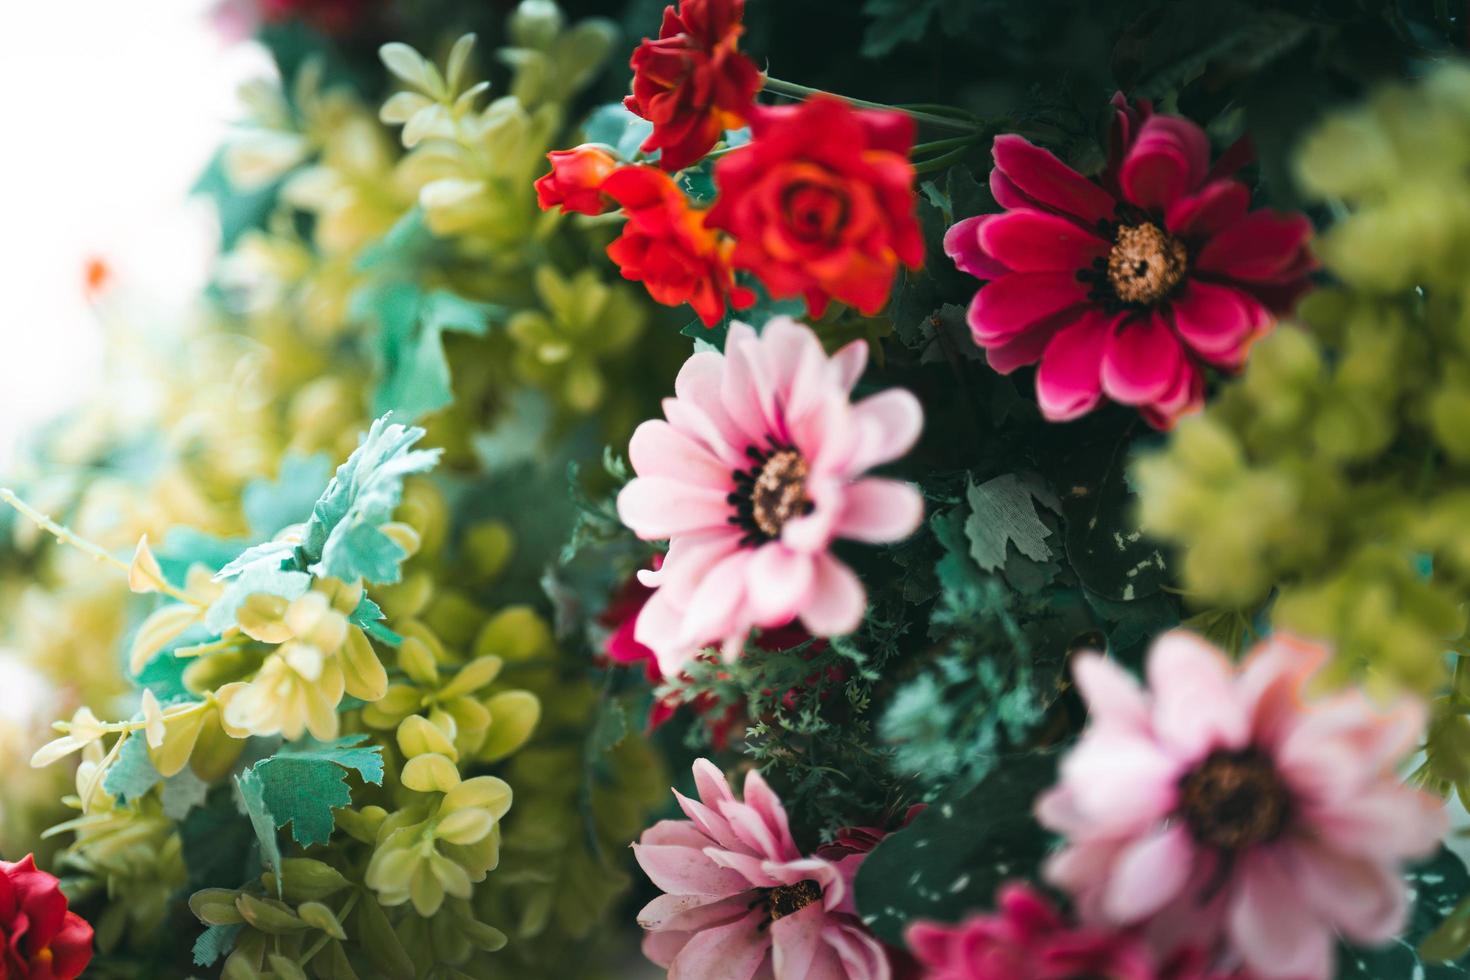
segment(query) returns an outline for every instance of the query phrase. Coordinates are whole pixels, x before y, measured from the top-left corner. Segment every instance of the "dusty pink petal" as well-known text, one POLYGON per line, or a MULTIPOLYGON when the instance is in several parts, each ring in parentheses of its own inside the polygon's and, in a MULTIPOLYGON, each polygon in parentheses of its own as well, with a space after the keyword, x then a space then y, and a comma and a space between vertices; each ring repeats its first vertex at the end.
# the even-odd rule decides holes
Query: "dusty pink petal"
POLYGON ((883 543, 902 540, 914 532, 923 520, 924 506, 922 495, 909 484, 887 479, 870 477, 859 480, 847 488, 842 512, 837 521, 836 529, 838 536, 870 543, 883 543))
POLYGON ((729 801, 720 804, 720 811, 744 846, 745 852, 767 861, 781 861, 789 859, 789 853, 784 846, 785 842, 778 839, 774 830, 753 807, 743 802, 729 801))
POLYGON ((1365 786, 1376 783, 1417 745, 1424 726, 1424 711, 1421 705, 1404 699, 1391 711, 1380 712, 1361 692, 1344 692, 1286 729, 1277 749, 1277 764, 1300 792, 1307 792, 1316 804, 1349 804, 1365 786))
POLYGON ((1237 684, 1237 699, 1253 720, 1252 741, 1274 747, 1296 722, 1300 701, 1299 693, 1305 682, 1327 659, 1328 653, 1323 647, 1278 631, 1252 650, 1241 667, 1237 684))
POLYGON ((741 627, 739 613, 746 600, 747 567, 755 554, 748 550, 739 550, 725 557, 706 574, 691 596, 680 628, 679 637, 681 642, 701 644, 714 641, 741 627))
POLYGON ((675 381, 675 399, 665 399, 664 405, 679 403, 698 411, 702 420, 702 429, 708 436, 707 445, 724 447, 727 452, 733 447, 736 457, 725 461, 730 462, 737 460, 744 447, 739 444, 743 434, 741 429, 727 417, 719 396, 719 380, 723 373, 724 358, 719 352, 703 351, 694 354, 683 364, 675 381))
POLYGON ((969 307, 968 322, 976 343, 985 348, 1011 341, 1020 333, 1036 324, 1071 308, 1086 306, 1089 302, 1089 284, 1078 280, 1073 271, 1012 273, 983 285, 969 307))
POLYGON ((1206 360, 1216 365, 1234 369, 1245 363, 1250 341, 1259 335, 1271 322, 1272 316, 1258 301, 1239 290, 1195 279, 1189 282, 1171 299, 1170 306, 1173 314, 1175 330, 1188 346, 1206 360))
POLYGON ((721 801, 717 799, 709 805, 696 800, 692 800, 675 790, 674 795, 678 804, 689 820, 706 839, 697 845, 701 850, 712 842, 720 847, 737 849, 743 845, 727 821, 718 811, 717 806, 721 801))
POLYGON ((1137 839, 1123 849, 1112 869, 1104 899, 1106 912, 1112 921, 1123 924, 1135 923, 1149 917, 1178 896, 1193 868, 1195 845, 1187 828, 1181 822, 1167 828, 1161 826, 1148 835, 1137 839))
POLYGON ((1120 182, 1125 197, 1133 204, 1146 209, 1164 209, 1193 190, 1204 180, 1209 168, 1209 145, 1207 137, 1199 127, 1184 118, 1162 115, 1154 115, 1145 121, 1122 164, 1120 182))
POLYGON ((637 477, 624 487, 618 496, 617 503, 620 520, 645 540, 664 539, 724 524, 732 509, 725 498, 728 492, 719 488, 702 486, 669 477, 637 477))
POLYGON ((1315 806, 1309 803, 1303 805, 1302 821, 1313 829, 1323 844, 1341 852, 1361 855, 1388 862, 1424 857, 1432 853, 1448 828, 1448 816, 1440 799, 1391 781, 1377 787, 1360 792, 1356 798, 1342 805, 1315 806))
POLYGON ((854 340, 845 345, 832 355, 830 363, 833 379, 845 392, 850 392, 862 375, 866 367, 869 355, 867 342, 860 340, 854 340))
POLYGON ((672 541, 659 570, 640 569, 639 579, 643 584, 654 587, 678 604, 685 604, 707 571, 740 547, 739 541, 743 532, 732 525, 726 524, 718 528, 679 536, 672 541))
POLYGON ((1159 740, 1178 758, 1193 761, 1216 749, 1238 749, 1245 745, 1250 733, 1250 719, 1235 698, 1235 669, 1218 649, 1185 630, 1173 630, 1156 640, 1148 657, 1147 673, 1153 700, 1153 728, 1159 740))
POLYGON ((1101 399, 1102 391, 1100 372, 1108 336, 1106 321, 1100 313, 1089 313, 1082 320, 1058 332, 1051 340, 1042 356, 1036 379, 1037 398, 1043 414, 1050 421, 1066 421, 1077 418, 1092 410, 1101 399))
POLYGON ((762 907, 734 922, 694 934, 672 963, 667 980, 752 980, 769 950, 770 938, 758 929, 765 920, 766 910, 762 907))
POLYGON ((800 613, 800 620, 814 636, 838 636, 852 632, 860 625, 866 606, 866 595, 860 580, 847 566, 829 554, 821 554, 816 561, 816 585, 811 601, 800 613))
POLYGON ((790 885, 805 880, 815 880, 822 889, 823 895, 821 907, 831 912, 843 905, 847 897, 847 883, 837 866, 823 858, 801 858, 782 862, 768 861, 763 863, 765 872, 783 884, 790 885))
POLYGON ((1151 824, 1173 809, 1177 796, 1176 784, 1180 771, 1179 762, 1148 738, 1121 729, 1110 728, 1093 731, 1061 762, 1062 779, 1068 787, 1078 811, 1090 818, 1099 834, 1135 832, 1151 824))
POLYGON ((1102 903, 1108 875, 1122 845, 1118 840, 1105 839, 1072 844, 1052 854, 1043 865, 1043 875, 1046 881, 1070 894, 1084 920, 1096 920, 1105 918, 1102 903))
POLYGON ((698 821, 660 820, 643 832, 639 840, 639 844, 665 846, 682 846, 700 850, 710 843, 703 828, 698 821))
POLYGON ((852 417, 858 433, 858 441, 848 465, 849 471, 854 473, 891 462, 907 454, 918 439, 923 427, 923 411, 918 399, 905 389, 890 388, 855 403, 852 407, 852 417))
POLYGON ((1143 691, 1130 673, 1113 661, 1097 653, 1081 653, 1074 658, 1072 670, 1079 692, 1087 705, 1092 724, 1115 725, 1141 732, 1149 723, 1149 705, 1143 691))
POLYGON ((752 893, 742 893, 736 896, 719 898, 697 895, 661 895, 651 901, 638 913, 637 920, 641 927, 650 931, 669 930, 687 932, 695 931, 743 917, 749 909, 752 893))
POLYGON ((1124 404, 1136 405, 1153 403, 1167 393, 1179 375, 1184 354, 1178 339, 1160 314, 1154 313, 1120 321, 1110 329, 1101 364, 1101 380, 1103 391, 1112 399, 1124 404))
POLYGON ((725 897, 745 891, 751 886, 743 875, 719 865, 699 849, 681 846, 651 845, 636 843, 632 845, 638 864, 658 888, 669 894, 725 897))
POLYGON ((747 772, 743 786, 743 798, 746 805, 759 815, 769 829, 778 846, 772 858, 778 860, 796 860, 801 856, 790 833, 788 817, 783 805, 758 771, 752 768, 747 772))
POLYGON ((1195 267, 1199 272, 1216 274, 1243 281, 1272 281, 1298 261, 1302 248, 1311 236, 1311 223, 1303 214, 1284 215, 1262 210, 1250 213, 1215 236, 1202 248, 1195 260, 1195 267))
POLYGON ((812 904, 794 914, 777 919, 770 926, 775 976, 779 979, 812 977, 813 963, 823 942, 821 936, 826 918, 820 905, 812 904))
POLYGON ((1066 218, 1027 209, 1018 209, 994 216, 975 230, 982 250, 1005 267, 1018 272, 1075 271, 1090 267, 1094 260, 1105 257, 1110 252, 1110 244, 1066 218))
POLYGON ((1205 238, 1216 234, 1245 215, 1249 207, 1250 194, 1246 185, 1234 180, 1218 180, 1207 184, 1197 192, 1181 198, 1172 203, 1167 210, 1165 223, 1169 231, 1176 235, 1195 238, 1205 238))
POLYGON ((725 368, 720 388, 721 402, 727 414, 744 433, 747 444, 764 447, 769 435, 777 431, 778 423, 775 413, 775 394, 773 381, 764 369, 761 356, 759 339, 748 327, 738 339, 734 328, 740 324, 733 324, 725 348, 725 368))
POLYGON ((740 847, 732 850, 712 847, 706 848, 705 853, 712 862, 737 874, 748 883, 748 887, 765 888, 777 887, 784 883, 769 874, 765 868, 766 862, 759 857, 748 852, 748 846, 742 841, 740 847))
POLYGON ((668 477, 696 485, 723 489, 728 492, 731 482, 731 471, 723 462, 708 451, 702 443, 679 431, 666 421, 653 419, 640 424, 631 438, 629 446, 629 460, 637 474, 642 477, 668 477))
POLYGON ((746 591, 758 625, 778 625, 790 621, 809 597, 815 581, 814 561, 811 555, 791 550, 777 541, 760 546, 746 567, 746 591))
POLYGON ((641 948, 644 956, 656 965, 667 969, 694 933, 670 930, 645 933, 641 948))
POLYGON ((1045 320, 1018 334, 1011 339, 985 349, 986 360, 992 369, 1001 374, 1009 374, 1020 368, 1037 362, 1057 332, 1077 322, 1085 313, 1079 309, 1072 309, 1045 320))
POLYGON ((1014 186, 1032 200, 1051 209, 1078 219, 1085 225, 1091 227, 1113 215, 1115 203, 1111 195, 1064 164, 1048 151, 1035 146, 1020 136, 1008 134, 995 137, 992 153, 996 166, 1014 186))
POLYGON ((1302 841, 1284 849, 1283 859, 1290 875, 1306 898, 1327 921, 1356 944, 1377 945, 1390 939, 1405 926, 1408 904, 1404 881, 1395 869, 1375 862, 1335 853, 1314 842, 1302 841))
POLYGON ((727 435, 704 409, 689 399, 663 399, 662 406, 665 417, 674 428, 698 442, 733 472, 749 465, 743 454, 743 447, 747 444, 744 432, 736 431, 727 435))
POLYGON ((1331 929, 1319 919, 1310 905, 1303 902, 1297 886, 1272 854, 1258 852, 1242 857, 1237 886, 1229 910, 1228 927, 1233 949, 1243 957, 1247 965, 1264 980, 1327 980, 1332 976, 1333 940, 1331 929))
POLYGON ((829 368, 830 363, 820 343, 810 329, 788 316, 773 317, 764 327, 760 342, 776 401, 782 407, 776 414, 785 418, 787 425, 797 425, 806 414, 830 402, 842 399, 844 393, 832 389, 833 376, 829 368))
POLYGON ((854 925, 845 923, 829 924, 823 931, 823 938, 827 946, 836 954, 842 965, 843 972, 837 975, 840 980, 890 980, 892 972, 888 958, 883 949, 870 934, 854 925))
POLYGON ((995 279, 1012 271, 988 254, 982 244, 979 234, 986 223, 999 216, 987 214, 964 219, 951 226, 944 236, 944 249, 959 270, 983 280, 995 279))

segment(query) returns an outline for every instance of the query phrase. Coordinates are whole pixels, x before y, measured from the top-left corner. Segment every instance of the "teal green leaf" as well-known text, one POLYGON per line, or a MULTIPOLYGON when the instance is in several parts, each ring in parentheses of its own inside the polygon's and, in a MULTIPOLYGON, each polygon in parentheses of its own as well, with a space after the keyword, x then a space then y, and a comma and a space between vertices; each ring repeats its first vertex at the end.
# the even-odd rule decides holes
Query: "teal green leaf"
POLYGON ((610 148, 623 160, 632 161, 638 158, 641 146, 653 129, 652 123, 633 114, 621 102, 600 106, 589 115, 583 127, 584 142, 600 144, 610 148))
POLYGON ((183 821, 193 808, 204 803, 208 795, 209 785, 195 775, 191 769, 187 767, 165 780, 161 794, 162 807, 165 815, 175 821, 183 821))
POLYGON ((223 956, 232 950, 239 932, 244 928, 242 923, 210 926, 201 933, 193 947, 193 963, 198 966, 211 966, 223 956))
POLYGON ((469 301, 447 291, 423 292, 417 285, 400 283, 366 289, 354 298, 354 315, 375 320, 379 326, 379 346, 383 375, 374 398, 374 414, 394 413, 411 421, 448 406, 453 400, 450 369, 444 348, 443 335, 448 330, 482 337, 497 307, 469 301))
POLYGON ((1007 545, 1012 545, 1025 557, 1041 563, 1049 560, 1053 553, 1047 542, 1052 530, 1039 518, 1034 502, 1039 502, 1053 511, 1060 511, 1060 504, 1039 479, 1029 475, 1005 474, 978 485, 971 482, 967 491, 971 513, 965 524, 965 533, 970 542, 970 555, 983 570, 994 571, 1005 566, 1007 559, 1007 545))
POLYGON ((102 789, 122 803, 127 803, 143 797, 156 785, 164 780, 158 772, 148 756, 146 741, 139 733, 127 739, 113 764, 108 768, 103 780, 102 789))
POLYGON ((289 599, 296 599, 310 589, 311 576, 303 572, 270 567, 274 562, 274 558, 267 558, 260 563, 244 566, 240 574, 234 578, 207 611, 204 622, 205 628, 213 635, 219 635, 236 624, 239 610, 249 595, 256 593, 267 593, 289 599))
POLYGON ((367 782, 380 786, 383 778, 381 746, 360 746, 367 736, 358 734, 323 743, 310 738, 289 744, 272 756, 256 763, 247 773, 261 786, 261 798, 275 829, 292 824, 292 837, 303 846, 327 843, 335 826, 332 810, 350 805, 351 799, 347 778, 348 771, 355 771, 367 782))
POLYGON ((277 823, 265 799, 265 787, 260 777, 251 769, 237 774, 235 781, 241 810, 249 818, 259 844, 261 863, 264 868, 277 874, 278 880, 281 863, 281 857, 278 840, 276 835, 277 823))

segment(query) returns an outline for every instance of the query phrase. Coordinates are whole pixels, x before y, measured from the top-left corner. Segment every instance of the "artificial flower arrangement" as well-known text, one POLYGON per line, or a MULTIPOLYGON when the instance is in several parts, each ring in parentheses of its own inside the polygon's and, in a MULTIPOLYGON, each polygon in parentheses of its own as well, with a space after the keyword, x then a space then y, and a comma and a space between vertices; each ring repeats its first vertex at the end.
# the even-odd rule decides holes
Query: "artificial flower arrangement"
POLYGON ((1470 973, 1470 882, 1453 827, 1470 787, 1465 607, 1470 597, 1470 338, 1461 277, 1470 249, 1470 86, 1462 11, 1411 2, 1008 4, 703 0, 595 11, 525 0, 509 12, 382 0, 275 0, 224 5, 220 22, 269 46, 281 79, 247 88, 248 118, 198 186, 219 206, 222 253, 214 285, 176 347, 142 360, 161 396, 141 423, 111 391, 47 431, 3 498, 12 546, 0 567, 9 674, 60 717, 47 741, 31 719, 6 720, 0 815, 0 977, 447 978, 657 976, 686 980, 1445 980, 1470 973))

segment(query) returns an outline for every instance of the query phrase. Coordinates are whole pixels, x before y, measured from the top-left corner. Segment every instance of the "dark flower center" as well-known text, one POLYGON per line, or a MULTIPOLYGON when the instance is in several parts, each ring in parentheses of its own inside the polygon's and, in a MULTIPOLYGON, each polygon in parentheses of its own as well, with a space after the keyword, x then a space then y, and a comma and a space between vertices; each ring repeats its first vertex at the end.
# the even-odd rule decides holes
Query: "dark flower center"
POLYGON ((1129 304, 1150 304, 1166 297, 1183 281, 1188 267, 1188 253, 1184 244, 1150 221, 1136 225, 1118 225, 1115 241, 1107 257, 1107 277, 1118 300, 1129 304))
POLYGON ((729 521, 747 532, 741 543, 753 545, 778 538, 788 520, 810 513, 813 504, 806 495, 805 484, 808 473, 808 463, 798 451, 788 446, 776 445, 765 451, 750 446, 745 452, 754 464, 747 469, 733 472, 735 488, 726 499, 736 509, 729 521))
POLYGON ((823 891, 819 883, 814 880, 806 879, 791 885, 780 886, 769 890, 765 897, 769 918, 773 921, 796 913, 821 899, 823 895, 823 891))
POLYGON ((1236 751, 1215 751, 1179 781, 1180 812, 1196 840, 1203 845, 1232 851, 1271 841, 1284 830, 1289 817, 1290 794, 1270 758, 1254 749, 1236 751))

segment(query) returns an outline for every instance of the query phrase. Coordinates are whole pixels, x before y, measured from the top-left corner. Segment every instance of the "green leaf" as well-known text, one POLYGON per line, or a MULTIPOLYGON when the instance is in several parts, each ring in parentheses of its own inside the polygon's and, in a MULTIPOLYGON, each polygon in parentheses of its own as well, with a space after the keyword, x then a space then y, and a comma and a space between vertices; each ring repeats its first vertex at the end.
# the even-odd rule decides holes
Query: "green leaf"
POLYGON ((621 102, 599 106, 589 115, 583 127, 584 142, 600 144, 609 147, 623 160, 632 161, 638 158, 642 144, 652 132, 653 124, 629 111, 621 102))
POLYGON ((230 182, 224 163, 225 150, 220 150, 211 160, 192 188, 192 193, 209 198, 214 204, 219 219, 221 252, 233 251, 244 232, 262 227, 275 204, 280 182, 250 191, 241 191, 230 182))
POLYGON ((172 820, 181 821, 187 817, 191 810, 205 802, 209 791, 209 785, 195 775, 187 766, 173 776, 166 779, 161 794, 161 801, 164 814, 172 820))
POLYGON ((865 859, 854 883, 859 916, 881 940, 901 947, 905 925, 917 919, 954 923, 970 912, 991 907, 996 886, 1008 879, 1034 877, 1050 846, 1050 838, 1032 818, 1032 800, 1055 780, 1055 757, 1041 754, 1011 755, 976 787, 962 794, 942 798, 917 816, 909 826, 887 836, 865 859))
POLYGON ((359 746, 368 737, 359 733, 325 743, 307 739, 287 745, 274 755, 258 762, 246 773, 260 786, 260 797, 275 828, 283 828, 290 822, 294 841, 303 846, 327 843, 334 828, 333 810, 348 806, 352 803, 346 773, 354 770, 367 782, 380 786, 383 778, 382 746, 359 746))
POLYGON ((210 926, 203 931, 194 944, 192 951, 194 964, 198 966, 211 966, 219 959, 233 949, 237 936, 243 928, 242 922, 233 924, 210 926))
POLYGON ((1060 504, 1046 486, 1034 475, 1005 474, 978 485, 970 481, 966 496, 972 512, 965 523, 965 533, 970 542, 970 555, 983 570, 994 571, 1006 565, 1008 544, 1013 546, 1024 556, 1038 562, 1048 561, 1054 555, 1047 542, 1052 530, 1039 518, 1033 500, 1054 511, 1060 512, 1060 504))
POLYGON ((301 521, 310 511, 321 488, 331 476, 331 463, 325 453, 304 455, 292 452, 285 455, 280 464, 276 481, 257 479, 246 485, 242 495, 242 508, 253 535, 258 539, 270 538, 283 528, 301 521))
POLYGON ((554 406, 544 393, 530 388, 522 388, 512 393, 507 408, 489 431, 475 435, 472 440, 477 457, 489 473, 502 473, 517 466, 544 461, 548 455, 544 449, 552 426, 554 406))
POLYGON ((145 738, 141 733, 128 737, 117 758, 104 775, 102 789, 122 803, 127 803, 143 797, 156 785, 165 780, 153 765, 149 757, 145 738))
POLYGON ((435 466, 443 450, 415 450, 411 448, 424 434, 424 429, 390 423, 387 415, 375 421, 359 446, 337 472, 317 502, 304 532, 302 548, 313 574, 350 581, 361 578, 374 583, 398 582, 401 562, 407 555, 378 528, 390 521, 401 499, 404 479, 411 474, 425 472, 435 466))
POLYGON ((451 372, 442 341, 445 330, 483 336, 496 307, 469 301, 447 291, 423 292, 416 284, 398 283, 367 288, 353 298, 353 317, 375 320, 379 327, 379 347, 383 376, 374 397, 374 414, 382 415, 391 412, 413 421, 452 403, 451 372))
POLYGON ((245 813, 254 829, 259 846, 261 861, 264 868, 280 876, 281 858, 276 831, 277 825, 271 811, 264 798, 264 786, 259 776, 251 770, 247 770, 234 777, 241 811, 245 813))
POLYGON ((596 722, 589 736, 590 757, 596 760, 622 743, 629 731, 626 709, 621 700, 615 697, 606 697, 600 703, 596 722))
POLYGON ((1165 559, 1158 545, 1138 530, 1135 498, 1127 483, 1127 466, 1131 447, 1126 439, 1115 441, 1094 440, 1068 462, 1066 472, 1070 475, 1055 484, 1071 488, 1061 503, 1066 525, 1066 553, 1069 561, 1086 587, 1106 599, 1128 601, 1146 597, 1158 591, 1168 576, 1165 559))
POLYGON ((244 566, 240 574, 234 578, 206 612, 204 626, 213 635, 220 635, 236 624, 239 610, 250 594, 267 593, 291 600, 305 594, 311 587, 311 576, 304 572, 284 570, 270 567, 276 559, 268 557, 261 562, 244 566))

